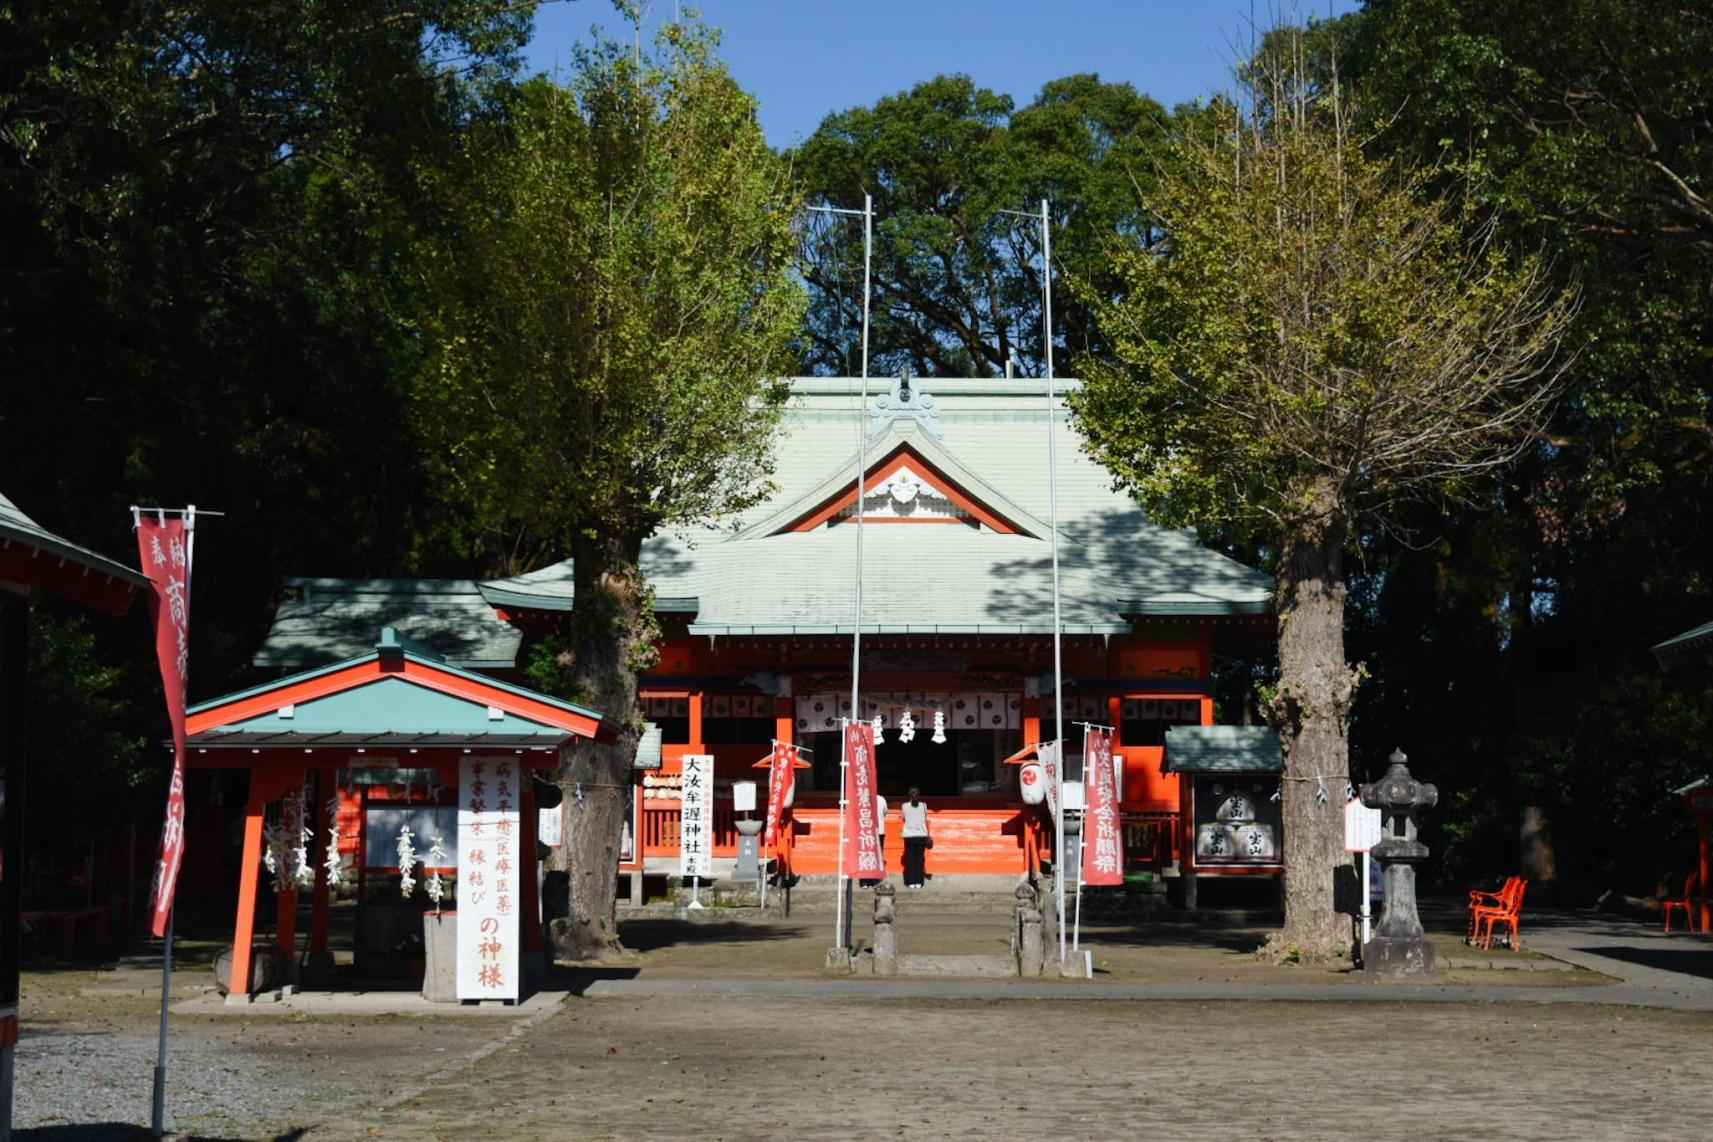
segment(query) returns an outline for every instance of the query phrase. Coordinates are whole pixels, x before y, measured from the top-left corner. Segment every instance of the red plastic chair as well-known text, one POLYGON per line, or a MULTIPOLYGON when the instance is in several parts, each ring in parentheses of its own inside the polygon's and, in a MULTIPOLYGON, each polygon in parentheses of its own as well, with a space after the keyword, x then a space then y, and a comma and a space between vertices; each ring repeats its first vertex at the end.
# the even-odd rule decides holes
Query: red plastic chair
POLYGON ((1468 922, 1465 942, 1470 945, 1477 943, 1478 933, 1477 920, 1480 910, 1501 907, 1508 901, 1521 882, 1521 877, 1510 876, 1504 882, 1500 890, 1495 892, 1491 891, 1472 890, 1468 894, 1468 922))
POLYGON ((1684 920, 1687 930, 1694 932, 1695 926, 1693 904, 1699 885, 1699 873, 1691 873, 1686 880, 1681 899, 1668 899, 1663 901, 1664 931, 1669 933, 1672 929, 1671 922, 1674 910, 1681 910, 1684 915, 1684 920))
POLYGON ((1526 880, 1517 879, 1508 899, 1493 907, 1477 907, 1475 915, 1477 941, 1482 948, 1490 950, 1494 936, 1494 927, 1501 926, 1509 929, 1508 940, 1510 948, 1514 951, 1521 951, 1519 925, 1521 907, 1527 884, 1526 880))

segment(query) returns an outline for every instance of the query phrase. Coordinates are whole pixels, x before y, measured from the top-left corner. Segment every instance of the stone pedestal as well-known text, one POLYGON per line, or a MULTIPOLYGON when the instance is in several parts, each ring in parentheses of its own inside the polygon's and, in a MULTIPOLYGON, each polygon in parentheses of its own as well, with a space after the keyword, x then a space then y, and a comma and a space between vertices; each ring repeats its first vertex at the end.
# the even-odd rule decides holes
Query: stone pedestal
POLYGON ((739 882, 758 880, 760 876, 759 853, 759 835, 765 823, 759 819, 750 818, 735 820, 734 826, 738 835, 738 844, 732 879, 739 882))
POLYGON ((427 1001, 439 1003, 457 1003, 457 912, 449 911, 438 914, 427 912, 422 915, 425 961, 422 994, 427 1001))
POLYGON ((1437 804, 1437 788, 1411 777, 1402 751, 1394 751, 1387 774, 1381 781, 1361 787, 1361 803, 1385 813, 1384 839, 1371 850, 1374 857, 1382 861, 1386 905, 1374 938, 1363 947, 1363 969, 1382 975, 1414 975, 1431 973, 1436 957, 1419 920, 1416 892, 1416 866, 1427 859, 1428 848, 1417 839, 1416 814, 1437 804))
POLYGON ((889 882, 882 882, 875 887, 874 913, 873 917, 874 931, 873 949, 874 973, 878 976, 895 976, 898 972, 898 961, 896 932, 895 887, 889 882))
POLYGON ((1027 882, 1017 886, 1015 950, 1018 974, 1026 978, 1040 977, 1044 972, 1046 957, 1043 916, 1033 889, 1027 882))

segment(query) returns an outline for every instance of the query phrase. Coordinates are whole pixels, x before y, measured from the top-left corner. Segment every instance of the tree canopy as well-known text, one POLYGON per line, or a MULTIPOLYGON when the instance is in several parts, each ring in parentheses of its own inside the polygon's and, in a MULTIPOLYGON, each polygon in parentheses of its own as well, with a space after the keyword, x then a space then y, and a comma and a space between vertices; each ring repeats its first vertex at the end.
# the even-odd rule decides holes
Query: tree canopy
MULTIPOLYGON (((1001 376, 1014 353, 1026 374, 1038 374, 1043 362, 1039 225, 1006 211, 1036 214, 1043 198, 1051 205, 1055 262, 1097 282, 1110 280, 1102 251, 1107 235, 1147 229, 1134 188, 1152 182, 1155 153, 1166 131, 1167 112, 1128 84, 1103 83, 1096 75, 1075 75, 1048 83, 1032 103, 1015 111, 1010 97, 976 86, 967 76, 938 76, 897 95, 829 116, 791 157, 808 198, 860 210, 865 192, 873 196, 876 218, 871 343, 872 371, 884 374, 907 368, 920 375, 1001 376)), ((811 299, 804 353, 809 367, 818 372, 855 375, 862 303, 862 243, 846 226, 834 224, 811 235, 803 268, 811 299)), ((1054 317, 1059 352, 1095 349, 1099 332, 1085 306, 1067 297, 1054 317)))

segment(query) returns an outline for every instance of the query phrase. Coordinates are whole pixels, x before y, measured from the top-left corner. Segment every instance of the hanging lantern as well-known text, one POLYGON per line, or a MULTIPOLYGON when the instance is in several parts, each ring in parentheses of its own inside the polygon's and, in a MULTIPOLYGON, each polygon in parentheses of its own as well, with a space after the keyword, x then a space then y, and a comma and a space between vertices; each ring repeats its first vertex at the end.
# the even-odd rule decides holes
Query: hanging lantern
POLYGON ((906 706, 899 717, 899 741, 904 744, 913 741, 915 734, 915 722, 912 711, 906 706))
POLYGON ((944 744, 947 740, 945 732, 945 715, 943 710, 938 709, 934 710, 932 742, 936 744, 944 744))

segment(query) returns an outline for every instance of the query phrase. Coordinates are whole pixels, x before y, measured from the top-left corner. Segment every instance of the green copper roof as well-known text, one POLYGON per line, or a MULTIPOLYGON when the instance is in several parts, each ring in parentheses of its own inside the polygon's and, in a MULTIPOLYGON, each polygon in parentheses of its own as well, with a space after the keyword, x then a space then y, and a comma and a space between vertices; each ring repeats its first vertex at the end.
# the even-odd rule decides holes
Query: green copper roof
POLYGON ((498 718, 490 718, 486 706, 399 678, 386 677, 295 706, 288 718, 275 711, 230 723, 221 732, 294 732, 302 734, 336 733, 369 735, 392 734, 537 734, 558 738, 566 731, 505 712, 498 718))
POLYGON ((1713 623, 1707 623, 1684 632, 1653 646, 1652 651, 1663 670, 1670 670, 1698 661, 1713 659, 1713 623))
POLYGON ((376 629, 389 625, 452 665, 477 669, 505 669, 514 666, 521 640, 520 632, 501 621, 471 580, 350 580, 299 578, 287 580, 297 596, 279 604, 273 627, 253 660, 258 667, 298 668, 361 655, 373 641, 376 629))
POLYGON ((1167 772, 1186 773, 1217 772, 1250 773, 1282 773, 1282 749, 1277 732, 1270 727, 1248 726, 1170 726, 1165 735, 1164 765, 1167 772))
MULTIPOLYGON (((745 513, 649 540, 642 563, 659 597, 693 613, 690 634, 830 634, 851 632, 855 529, 846 524, 778 534, 782 528, 853 483, 859 429, 871 464, 903 444, 1025 534, 1004 534, 962 525, 906 526, 878 523, 864 529, 864 631, 1012 634, 1049 633, 1052 625, 1046 389, 1042 380, 915 380, 934 397, 936 433, 914 418, 857 418, 858 382, 850 378, 796 379, 776 448, 775 495, 745 513)), ((1126 634, 1134 617, 1256 615, 1271 611, 1272 583, 1265 575, 1200 545, 1191 534, 1154 525, 1086 453, 1065 412, 1062 397, 1056 403, 1062 610, 1067 633, 1126 634)), ((522 576, 480 584, 490 602, 547 610, 569 609, 571 568, 567 561, 522 576)), ((871 404, 889 382, 871 381, 871 404)), ((1060 393, 1078 382, 1060 381, 1060 393)))

